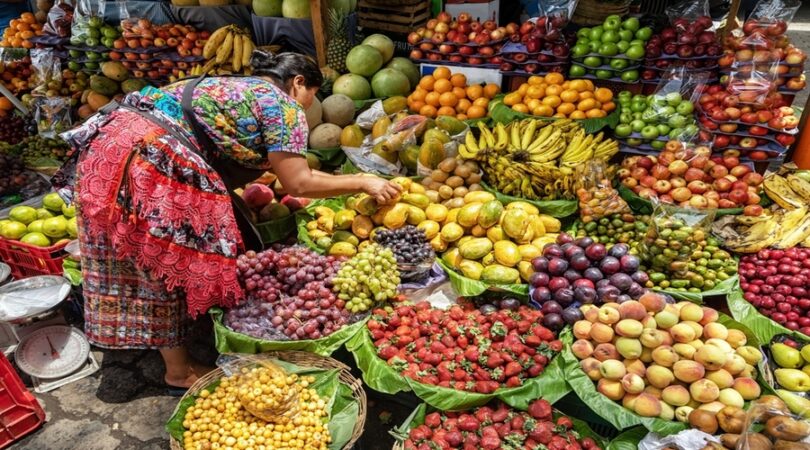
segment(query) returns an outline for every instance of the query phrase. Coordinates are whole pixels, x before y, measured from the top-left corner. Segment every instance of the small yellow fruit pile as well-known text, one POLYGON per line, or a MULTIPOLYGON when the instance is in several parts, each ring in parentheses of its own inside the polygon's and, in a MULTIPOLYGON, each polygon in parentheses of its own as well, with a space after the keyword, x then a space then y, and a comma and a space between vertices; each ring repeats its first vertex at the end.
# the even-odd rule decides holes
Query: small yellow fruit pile
POLYGON ((468 85, 466 75, 459 73, 453 74, 448 67, 438 67, 433 74, 423 76, 414 91, 407 97, 407 103, 410 111, 432 119, 441 116, 453 116, 460 120, 484 118, 487 114, 489 101, 501 92, 498 85, 491 83, 485 85, 477 84, 468 85))
POLYGON ((315 390, 307 388, 316 380, 312 377, 299 377, 295 375, 281 375, 266 366, 252 369, 243 369, 242 373, 222 378, 220 384, 212 391, 202 390, 193 405, 187 409, 183 424, 185 429, 183 446, 187 450, 222 448, 244 449, 269 448, 277 450, 308 449, 327 449, 332 437, 323 418, 327 417, 326 401, 318 396, 315 390), (273 414, 275 421, 269 423, 248 411, 262 411, 273 414))
POLYGON ((565 80, 560 73, 550 73, 544 76, 533 75, 515 91, 506 94, 503 100, 505 105, 518 112, 538 116, 577 119, 596 118, 605 117, 616 108, 611 90, 606 88, 596 88, 590 80, 577 79, 573 80, 565 80))

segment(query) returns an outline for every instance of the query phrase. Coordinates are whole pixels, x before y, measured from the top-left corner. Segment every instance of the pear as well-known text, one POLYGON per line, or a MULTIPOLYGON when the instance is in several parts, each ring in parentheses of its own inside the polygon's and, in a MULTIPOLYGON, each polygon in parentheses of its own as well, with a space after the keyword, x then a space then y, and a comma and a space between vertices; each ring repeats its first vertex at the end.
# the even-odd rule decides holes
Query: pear
POLYGON ((794 348, 781 343, 776 343, 771 345, 771 352, 777 365, 782 368, 797 369, 803 366, 804 360, 800 352, 794 348))
POLYGON ((807 363, 810 363, 810 344, 807 344, 802 347, 801 351, 801 355, 807 363))
POLYGON ((793 392, 783 389, 777 389, 776 392, 779 397, 783 400, 790 410, 790 411, 807 419, 810 418, 810 400, 807 399, 793 392))
POLYGON ((774 374, 778 383, 791 391, 798 392, 805 392, 810 390, 810 375, 800 370, 794 369, 775 369, 774 374))

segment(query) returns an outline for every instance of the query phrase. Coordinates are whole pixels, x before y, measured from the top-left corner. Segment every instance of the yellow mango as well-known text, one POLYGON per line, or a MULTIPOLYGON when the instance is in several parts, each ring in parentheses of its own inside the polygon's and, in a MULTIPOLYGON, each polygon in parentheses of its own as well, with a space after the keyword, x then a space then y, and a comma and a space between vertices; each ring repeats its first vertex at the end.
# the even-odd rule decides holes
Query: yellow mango
POLYGON ((425 220, 417 225, 417 228, 421 229, 425 231, 426 237, 429 240, 436 236, 439 232, 441 227, 440 227, 439 223, 433 220, 425 220))
POLYGON ((369 216, 359 215, 353 219, 351 228, 353 233, 361 239, 367 239, 369 236, 374 226, 369 216))
POLYGON ((428 219, 438 222, 443 222, 447 218, 448 212, 448 208, 443 205, 435 203, 428 205, 425 211, 428 219))
POLYGON ((383 225, 389 229, 396 229, 404 226, 408 218, 409 209, 408 205, 399 203, 393 206, 389 211, 387 211, 383 217, 383 225))

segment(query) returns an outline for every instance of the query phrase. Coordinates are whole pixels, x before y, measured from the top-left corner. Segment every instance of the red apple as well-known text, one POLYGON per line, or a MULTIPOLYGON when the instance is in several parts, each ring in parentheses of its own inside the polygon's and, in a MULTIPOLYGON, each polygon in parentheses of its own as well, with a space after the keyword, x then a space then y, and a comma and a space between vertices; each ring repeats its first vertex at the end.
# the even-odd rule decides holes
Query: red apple
POLYGON ((652 188, 657 180, 653 177, 648 175, 641 178, 640 183, 643 186, 648 188, 652 188))
POLYGON ((753 204, 751 205, 747 205, 743 210, 743 215, 757 217, 755 216, 759 216, 764 212, 763 207, 757 204, 753 204))
POLYGON ((706 198, 701 195, 695 195, 689 199, 689 206, 696 208, 704 208, 708 207, 708 202, 706 198))
POLYGON ((709 171, 709 175, 714 179, 718 179, 723 177, 729 173, 728 169, 725 166, 717 164, 712 167, 709 171))
POLYGON ((696 180, 688 183, 687 187, 692 193, 697 194, 701 194, 705 193, 708 189, 708 185, 702 181, 696 180))
POLYGON ((679 187, 674 189, 670 192, 670 196, 677 202, 688 201, 692 196, 692 192, 686 187, 679 187))
POLYGON ((683 178, 679 177, 675 177, 670 180, 669 180, 673 188, 684 187, 688 184, 687 183, 683 178))
POLYGON ((669 181, 662 179, 660 179, 654 183, 653 189, 660 194, 662 194, 666 193, 670 191, 672 187, 669 181))
POLYGON ((688 163, 691 168, 700 169, 701 173, 706 166, 709 160, 709 158, 704 155, 699 155, 691 159, 688 163))
POLYGON ((650 173, 654 177, 659 180, 664 180, 669 178, 671 174, 667 167, 660 164, 655 164, 652 168, 650 173))
POLYGON ((687 170, 684 175, 684 179, 688 182, 690 182, 703 179, 704 172, 700 169, 693 167, 687 170))
POLYGON ((674 175, 679 176, 685 174, 688 169, 689 169, 689 165, 685 161, 681 160, 674 160, 667 167, 670 173, 674 175))
POLYGON ((747 149, 752 149, 756 147, 757 147, 757 140, 754 138, 747 137, 742 139, 741 138, 740 144, 739 142, 740 147, 747 149))
POLYGON ((747 203, 749 196, 747 190, 732 190, 729 194, 728 199, 733 202, 739 205, 743 205, 747 203))
POLYGON ((723 198, 718 201, 718 206, 723 209, 736 208, 738 205, 734 202, 730 200, 727 198, 723 198))
POLYGON ((747 185, 752 186, 758 186, 762 184, 763 180, 763 176, 756 172, 749 172, 743 176, 743 180, 747 185))
POLYGON ((712 184, 713 189, 719 192, 727 192, 731 190, 732 182, 726 178, 722 178, 715 180, 712 184))

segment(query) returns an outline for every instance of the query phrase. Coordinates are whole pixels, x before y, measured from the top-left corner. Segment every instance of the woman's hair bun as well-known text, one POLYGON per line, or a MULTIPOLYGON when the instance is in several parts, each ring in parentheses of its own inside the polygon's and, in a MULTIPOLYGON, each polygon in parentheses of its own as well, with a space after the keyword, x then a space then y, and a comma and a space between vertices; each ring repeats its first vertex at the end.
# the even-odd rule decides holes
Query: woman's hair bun
POLYGON ((253 74, 259 76, 268 76, 278 81, 280 85, 285 85, 296 76, 300 75, 304 77, 306 86, 309 87, 320 87, 323 82, 323 76, 317 62, 311 57, 301 54, 290 52, 286 52, 277 54, 267 51, 257 49, 252 53, 251 62, 253 74))
POLYGON ((279 61, 277 56, 273 53, 269 51, 259 49, 255 49, 252 54, 250 62, 251 66, 255 69, 272 69, 277 65, 279 61))

